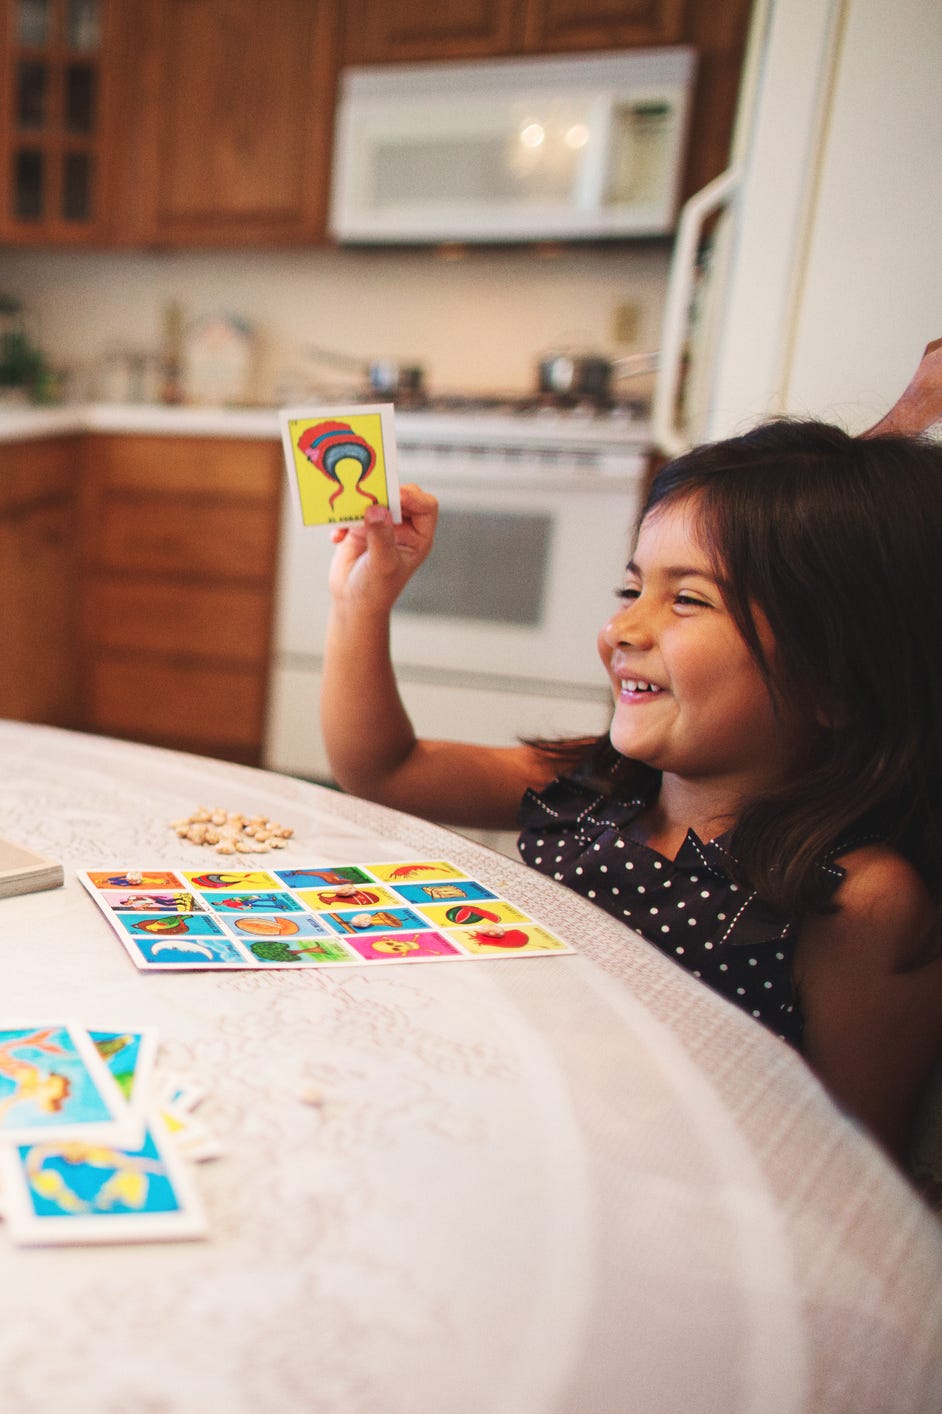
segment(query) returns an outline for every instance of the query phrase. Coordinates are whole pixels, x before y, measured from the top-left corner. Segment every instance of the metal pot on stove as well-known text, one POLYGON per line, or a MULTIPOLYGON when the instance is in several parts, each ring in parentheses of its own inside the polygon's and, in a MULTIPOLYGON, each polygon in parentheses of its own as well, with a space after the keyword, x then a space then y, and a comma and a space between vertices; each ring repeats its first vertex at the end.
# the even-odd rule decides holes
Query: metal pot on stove
POLYGON ((366 370, 370 389, 374 394, 393 397, 400 396, 422 397, 424 391, 424 370, 421 366, 403 364, 393 360, 382 360, 369 363, 366 370))
POLYGON ((604 400, 609 396, 613 372, 613 362, 604 356, 589 354, 552 353, 541 359, 538 368, 539 393, 568 397, 604 400))
POLYGON ((568 400, 583 401, 604 405, 612 399, 612 384, 646 375, 656 371, 659 365, 659 355, 656 350, 612 359, 596 354, 551 353, 541 359, 538 366, 538 385, 540 395, 568 400))
POLYGON ((406 363, 393 359, 385 359, 366 362, 362 359, 343 352, 309 345, 305 351, 308 358, 338 371, 354 373, 365 380, 364 391, 371 395, 418 403, 423 401, 425 396, 425 369, 419 365, 406 363))

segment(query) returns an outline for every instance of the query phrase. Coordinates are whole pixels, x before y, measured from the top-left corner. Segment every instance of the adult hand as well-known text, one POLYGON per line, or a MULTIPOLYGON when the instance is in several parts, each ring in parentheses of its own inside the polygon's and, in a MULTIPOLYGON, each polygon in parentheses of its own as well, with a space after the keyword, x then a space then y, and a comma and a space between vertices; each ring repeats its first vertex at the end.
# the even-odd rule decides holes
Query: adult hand
POLYGON ((912 379, 897 402, 877 424, 861 435, 865 437, 887 434, 914 435, 926 430, 942 418, 942 338, 929 342, 912 379))

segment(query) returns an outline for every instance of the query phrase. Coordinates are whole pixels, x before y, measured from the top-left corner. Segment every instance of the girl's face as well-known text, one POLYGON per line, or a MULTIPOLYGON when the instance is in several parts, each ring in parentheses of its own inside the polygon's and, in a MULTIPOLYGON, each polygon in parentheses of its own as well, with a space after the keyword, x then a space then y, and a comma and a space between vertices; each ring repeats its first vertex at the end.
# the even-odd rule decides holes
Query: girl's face
MULTIPOLYGON (((642 523, 634 556, 627 569, 621 606, 599 636, 599 651, 611 678, 615 704, 610 736, 618 752, 664 772, 723 785, 744 798, 781 780, 795 762, 809 716, 806 703, 792 722, 781 708, 776 714, 767 684, 729 612, 707 552, 696 533, 695 506, 690 501, 658 506, 642 523)), ((763 615, 754 614, 766 660, 775 668, 775 644, 763 615)))

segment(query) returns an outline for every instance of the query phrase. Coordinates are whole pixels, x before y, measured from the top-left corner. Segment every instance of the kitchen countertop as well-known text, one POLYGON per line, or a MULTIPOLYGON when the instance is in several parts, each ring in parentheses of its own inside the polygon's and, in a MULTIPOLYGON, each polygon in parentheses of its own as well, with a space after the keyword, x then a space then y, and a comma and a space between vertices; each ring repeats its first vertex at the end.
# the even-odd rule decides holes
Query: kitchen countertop
POLYGON ((59 407, 0 406, 0 442, 15 442, 90 433, 105 433, 277 439, 279 434, 277 409, 271 408, 226 408, 92 403, 59 407))
MULTIPOLYGON (((0 444, 91 433, 162 436, 210 437, 276 440, 280 437, 278 409, 271 407, 240 408, 93 403, 58 407, 0 404, 0 444)), ((473 425, 476 442, 534 446, 542 441, 557 446, 611 445, 645 451, 651 448, 651 430, 648 421, 620 415, 588 417, 545 410, 526 415, 496 411, 454 410, 397 411, 396 424, 402 442, 413 432, 420 432, 423 444, 433 442, 438 431, 446 439, 453 437, 456 424, 473 425)))

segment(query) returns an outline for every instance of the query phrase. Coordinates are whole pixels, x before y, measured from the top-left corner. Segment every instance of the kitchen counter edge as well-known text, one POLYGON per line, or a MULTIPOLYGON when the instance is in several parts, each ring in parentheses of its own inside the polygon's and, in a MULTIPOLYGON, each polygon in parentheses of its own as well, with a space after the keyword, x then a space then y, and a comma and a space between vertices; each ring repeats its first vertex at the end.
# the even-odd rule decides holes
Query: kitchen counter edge
MULTIPOLYGON (((92 433, 124 435, 280 440, 279 410, 273 407, 237 408, 91 403, 47 408, 0 404, 0 445, 92 433)), ((466 436, 473 426, 475 444, 530 449, 541 444, 554 447, 605 447, 648 454, 652 451, 651 426, 645 419, 621 423, 541 416, 518 419, 504 415, 450 413, 402 410, 396 412, 396 430, 405 444, 421 429, 421 445, 433 447, 437 436, 449 444, 453 439, 456 420, 466 424, 466 436)))
POLYGON ((53 408, 0 406, 0 443, 17 442, 95 433, 142 435, 234 438, 277 440, 280 434, 277 410, 271 408, 243 409, 180 407, 149 405, 88 404, 53 408))

